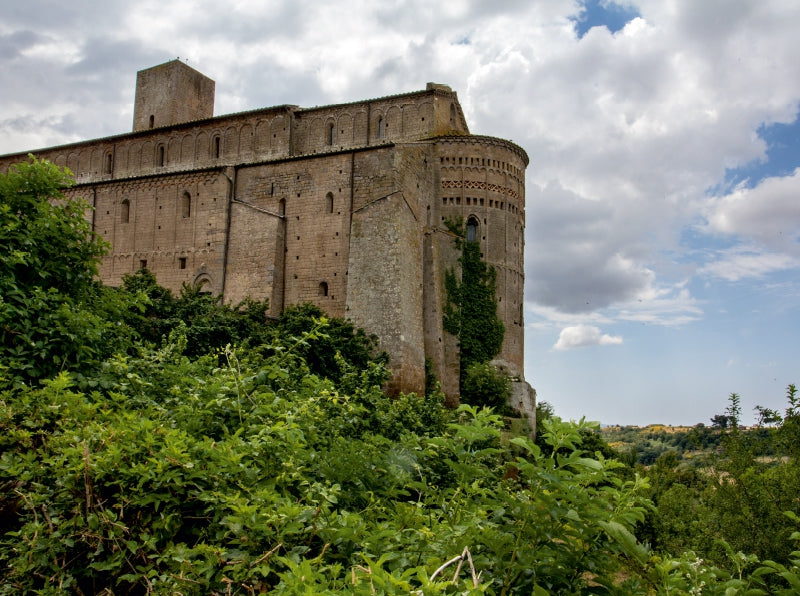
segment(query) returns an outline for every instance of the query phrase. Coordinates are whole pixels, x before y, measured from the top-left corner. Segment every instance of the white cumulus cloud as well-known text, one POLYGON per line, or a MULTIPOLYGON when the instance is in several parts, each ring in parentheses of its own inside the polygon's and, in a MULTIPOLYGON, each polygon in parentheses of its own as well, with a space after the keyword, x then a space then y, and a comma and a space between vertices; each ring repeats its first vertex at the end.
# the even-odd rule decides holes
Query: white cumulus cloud
POLYGON ((558 350, 566 350, 574 348, 598 345, 617 345, 623 343, 623 338, 620 336, 614 336, 602 333, 598 327, 587 325, 566 326, 561 332, 554 348, 558 350))

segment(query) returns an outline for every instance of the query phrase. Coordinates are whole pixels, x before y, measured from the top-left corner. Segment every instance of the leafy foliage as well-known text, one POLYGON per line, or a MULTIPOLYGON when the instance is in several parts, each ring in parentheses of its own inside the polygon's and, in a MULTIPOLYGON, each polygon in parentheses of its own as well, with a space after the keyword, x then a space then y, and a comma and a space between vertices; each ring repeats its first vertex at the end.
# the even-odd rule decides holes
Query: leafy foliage
MULTIPOLYGON (((798 510, 797 488, 800 484, 800 463, 785 441, 793 432, 787 431, 786 422, 793 422, 790 385, 787 395, 790 405, 780 426, 773 428, 740 429, 738 423, 725 430, 715 430, 718 441, 714 451, 704 458, 680 459, 677 452, 663 454, 647 472, 652 482, 652 497, 656 505, 639 534, 663 553, 690 549, 706 560, 721 566, 731 561, 731 552, 748 552, 757 559, 787 562, 793 554, 792 529, 787 525, 785 513, 798 510)), ((737 421, 741 415, 738 394, 731 394, 725 416, 737 421)))
POLYGON ((123 276, 123 284, 121 291, 144 305, 141 311, 130 311, 125 318, 126 323, 137 331, 141 340, 157 344, 182 325, 186 326, 187 345, 186 354, 191 357, 203 355, 231 344, 256 346, 268 342, 266 313, 269 301, 256 301, 248 299, 236 305, 223 304, 219 297, 201 291, 199 287, 184 284, 179 295, 175 298, 170 291, 158 285, 155 277, 148 269, 141 269, 135 273, 123 276))
POLYGON ((489 363, 472 363, 467 369, 462 381, 461 392, 461 401, 468 404, 491 407, 500 412, 505 412, 508 408, 508 403, 511 393, 511 382, 507 375, 502 373, 489 363))
MULTIPOLYGON (((496 285, 496 270, 482 259, 479 242, 469 242, 464 239, 463 220, 447 223, 451 231, 456 234, 456 245, 461 251, 460 264, 460 278, 454 269, 447 270, 445 278, 446 302, 444 306, 443 325, 445 330, 458 338, 460 351, 461 394, 466 403, 481 403, 486 406, 501 403, 503 396, 498 393, 488 396, 484 393, 471 395, 470 391, 477 386, 468 377, 471 366, 486 364, 501 351, 505 330, 504 326, 497 314, 496 285)), ((496 387, 502 391, 502 384, 496 387)))
POLYGON ((116 331, 108 325, 99 312, 106 292, 93 281, 101 255, 107 247, 92 235, 90 225, 84 217, 91 207, 80 201, 64 201, 61 190, 72 184, 70 173, 46 161, 40 161, 31 156, 29 160, 11 167, 8 173, 0 177, 0 385, 31 383, 65 369, 78 369, 96 364, 116 345, 116 331))
POLYGON ((185 325, 187 342, 186 356, 196 357, 221 349, 230 344, 270 350, 269 346, 284 336, 300 337, 318 327, 321 320, 326 321, 325 333, 315 333, 315 342, 305 342, 295 347, 313 373, 338 381, 351 368, 364 369, 372 362, 388 363, 386 352, 378 352, 376 335, 370 336, 347 320, 340 318, 327 318, 320 308, 310 303, 288 306, 277 320, 267 320, 268 300, 256 301, 247 299, 236 305, 223 304, 218 297, 201 292, 199 288, 185 284, 177 297, 157 283, 154 275, 145 268, 125 277, 122 292, 144 304, 142 311, 130 311, 125 317, 126 324, 137 330, 142 341, 158 344, 172 332, 185 325))
POLYGON ((286 307, 279 318, 275 330, 278 335, 299 337, 311 329, 317 321, 324 318, 327 322, 325 333, 314 342, 301 346, 300 352, 313 373, 338 381, 343 374, 338 358, 343 359, 348 365, 357 369, 363 369, 371 362, 388 363, 388 354, 378 351, 378 338, 374 335, 367 335, 363 329, 357 328, 348 320, 340 318, 327 318, 319 307, 309 303, 286 307))
POLYGON ((497 315, 496 288, 496 270, 485 263, 480 257, 480 244, 473 242, 462 242, 462 255, 460 259, 461 277, 459 281, 454 270, 447 271, 445 283, 448 299, 445 309, 444 320, 445 330, 458 337, 461 354, 462 370, 466 370, 470 364, 487 362, 496 356, 501 349, 505 330, 502 322, 497 315))
POLYGON ((0 276, 6 284, 13 282, 17 290, 28 293, 38 287, 46 290, 54 288, 73 298, 80 298, 90 290, 101 257, 105 252, 106 246, 92 235, 90 224, 84 217, 90 206, 81 201, 64 201, 60 190, 73 185, 70 172, 44 160, 40 161, 31 155, 29 161, 11 166, 8 173, 0 177, 0 209, 3 258, 0 262, 0 276))
MULTIPOLYGON (((81 393, 65 373, 40 388, 6 392, 1 428, 0 481, 5 524, 0 553, 5 570, 0 593, 79 591, 83 593, 227 593, 365 590, 381 584, 385 593, 440 592, 449 580, 430 581, 435 568, 468 546, 481 578, 481 591, 519 593, 540 589, 563 593, 581 590, 590 572, 595 581, 612 582, 622 554, 645 558, 631 531, 644 512, 637 485, 617 480, 615 462, 590 459, 573 448, 579 429, 553 421, 546 434, 560 454, 545 456, 529 440, 520 438, 504 449, 500 442, 501 419, 490 411, 463 405, 451 423, 441 404, 408 395, 395 401, 385 397, 366 370, 351 382, 352 394, 344 394, 329 381, 309 374, 294 348, 298 342, 312 342, 322 326, 266 358, 227 350, 222 368, 215 357, 189 359, 180 353, 186 339, 175 333, 163 348, 109 361, 104 371, 104 387, 81 393)), ((460 584, 473 583, 465 574, 460 584)))

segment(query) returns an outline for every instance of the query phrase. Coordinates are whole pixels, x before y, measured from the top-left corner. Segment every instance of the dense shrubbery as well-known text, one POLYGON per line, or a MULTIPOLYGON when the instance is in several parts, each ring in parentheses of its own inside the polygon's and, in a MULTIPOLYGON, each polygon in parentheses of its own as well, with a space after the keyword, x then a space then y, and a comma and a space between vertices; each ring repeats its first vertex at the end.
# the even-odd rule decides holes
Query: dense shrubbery
MULTIPOLYGON (((620 565, 619 553, 640 554, 631 533, 644 508, 633 487, 616 480, 614 463, 584 458, 578 451, 545 458, 527 439, 515 439, 512 446, 500 446, 500 418, 486 410, 463 407, 453 420, 437 401, 410 396, 390 400, 380 391, 381 364, 349 373, 350 394, 343 394, 332 382, 310 374, 295 349, 299 342, 313 342, 319 328, 266 357, 226 350, 222 367, 216 354, 191 360, 183 354, 186 338, 178 332, 160 349, 108 360, 102 371, 103 387, 89 393, 78 391, 65 372, 40 388, 5 393, 0 432, 3 454, 0 467, 5 524, 0 556, 6 568, 2 593, 33 591, 199 593, 271 589, 295 591, 299 585, 318 590, 366 590, 370 582, 387 582, 386 590, 402 593, 411 587, 439 590, 429 577, 440 564, 468 547, 485 589, 527 594, 536 585, 561 593, 585 586, 588 571, 607 583, 620 565)), ((553 424, 550 440, 568 446, 578 435, 573 426, 553 424)))
POLYGON ((474 363, 470 365, 463 376, 461 387, 461 402, 473 405, 492 407, 499 412, 503 412, 508 409, 508 404, 511 393, 511 382, 510 378, 488 363, 474 363))
POLYGON ((50 163, 33 160, 15 166, 0 178, 0 384, 21 384, 56 374, 62 368, 78 368, 98 363, 116 347, 115 332, 101 311, 114 305, 104 299, 107 291, 93 281, 105 245, 91 238, 90 225, 82 216, 87 205, 77 202, 62 202, 60 190, 73 182, 67 173, 50 163))
POLYGON ((675 450, 662 455, 647 472, 652 484, 651 497, 656 505, 641 533, 661 552, 674 552, 690 548, 705 559, 723 565, 730 557, 730 550, 750 553, 761 559, 787 562, 795 548, 793 526, 787 522, 785 511, 799 511, 800 462, 791 447, 796 440, 796 424, 800 414, 797 408, 795 387, 791 384, 787 392, 788 409, 776 426, 770 428, 740 429, 737 422, 741 418, 738 395, 732 393, 726 417, 735 422, 717 430, 716 448, 703 456, 684 461, 675 450))
MULTIPOLYGON (((97 301, 85 303, 84 333, 72 336, 63 329, 37 336, 45 365, 25 369, 23 355, 4 345, 0 399, 0 594, 251 594, 267 592, 294 594, 468 594, 753 594, 798 592, 800 554, 775 553, 776 562, 763 562, 722 546, 724 556, 711 565, 689 550, 676 557, 649 551, 636 539, 649 509, 648 483, 615 460, 593 427, 544 416, 536 445, 526 437, 509 437, 493 410, 466 405, 453 412, 443 407, 441 395, 388 397, 380 390, 387 374, 382 357, 373 357, 371 341, 342 321, 328 322, 309 307, 300 307, 273 326, 262 325, 263 306, 252 302, 233 309, 188 289, 175 299, 142 273, 128 280, 124 291, 96 290, 97 301), (100 338, 115 338, 86 359, 58 354, 67 340, 77 351, 100 338)), ((735 490, 770 486, 764 475, 736 453, 735 436, 727 447, 735 479, 715 492, 733 503, 735 490)), ((5 235, 2 258, 29 258, 5 235)), ((67 288, 52 300, 70 310, 78 304, 67 288)), ((20 287, 14 269, 3 268, 2 288, 20 287)), ((18 319, 34 321, 31 303, 15 302, 18 319)), ((681 484, 663 465, 664 496, 681 484)), ((722 512, 719 525, 735 525, 733 512, 722 512)), ((780 537, 788 545, 800 537, 786 530, 780 537)), ((673 503, 693 497, 674 489, 673 503)), ((4 334, 16 331, 6 311, 4 334)), ((794 515, 783 518, 785 528, 800 522, 794 515)), ((52 174, 47 164, 32 164, 32 176, 40 168, 52 174)), ((780 477, 775 486, 788 486, 793 477, 780 477)), ((786 434, 782 440, 793 447, 797 440, 786 434)), ((797 506, 788 492, 784 504, 797 506)))
POLYGON ((339 318, 326 318, 320 307, 310 304, 293 305, 286 308, 277 320, 267 321, 265 317, 269 302, 248 299, 237 305, 221 304, 219 297, 202 292, 196 287, 185 285, 177 297, 157 284, 154 275, 145 268, 133 274, 125 276, 121 292, 126 301, 140 304, 139 309, 128 309, 122 320, 133 330, 140 341, 156 345, 179 327, 185 326, 187 343, 185 353, 191 357, 201 356, 229 345, 263 349, 286 336, 301 337, 316 327, 321 319, 326 321, 325 332, 316 334, 314 343, 305 342, 294 347, 313 373, 334 380, 339 380, 348 366, 363 369, 371 362, 387 363, 387 354, 378 352, 377 337, 367 335, 349 321, 339 318))

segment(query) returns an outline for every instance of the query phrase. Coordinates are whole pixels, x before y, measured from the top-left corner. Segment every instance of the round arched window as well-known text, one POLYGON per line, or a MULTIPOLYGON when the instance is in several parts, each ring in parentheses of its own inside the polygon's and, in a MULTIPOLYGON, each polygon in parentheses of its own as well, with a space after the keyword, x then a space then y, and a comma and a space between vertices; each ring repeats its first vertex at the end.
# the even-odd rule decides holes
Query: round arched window
POLYGON ((478 238, 479 223, 477 218, 473 216, 470 216, 467 222, 466 235, 467 242, 476 242, 478 238))

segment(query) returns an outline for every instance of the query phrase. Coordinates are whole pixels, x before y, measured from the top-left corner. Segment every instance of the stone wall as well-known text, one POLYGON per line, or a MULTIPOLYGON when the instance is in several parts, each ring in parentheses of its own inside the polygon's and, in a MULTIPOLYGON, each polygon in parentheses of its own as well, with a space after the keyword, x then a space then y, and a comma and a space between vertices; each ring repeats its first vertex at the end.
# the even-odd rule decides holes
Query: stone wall
POLYGON ((159 283, 176 291, 185 283, 199 283, 207 285, 208 291, 222 292, 225 242, 227 232, 228 182, 219 172, 208 171, 80 186, 67 190, 66 195, 71 198, 81 197, 94 207, 92 217, 94 230, 114 248, 103 260, 100 269, 101 280, 110 285, 119 285, 124 274, 132 273, 145 266, 157 274, 159 283))
MULTIPOLYGON (((529 160, 521 148, 500 139, 470 135, 456 94, 448 86, 429 83, 425 91, 310 109, 282 106, 180 123, 194 114, 174 112, 171 100, 187 93, 205 110, 210 101, 202 79, 186 75, 183 68, 168 62, 178 75, 181 92, 169 92, 172 73, 167 72, 158 85, 142 82, 144 104, 137 106, 136 132, 36 151, 37 156, 72 169, 78 183, 66 196, 84 196, 95 210, 87 215, 97 232, 114 247, 101 265, 100 278, 111 285, 120 285, 123 276, 146 265, 161 284, 177 293, 184 283, 197 283, 232 304, 249 297, 270 300, 270 315, 279 315, 286 305, 313 302, 332 316, 346 317, 376 336, 391 358, 392 391, 423 391, 426 355, 452 404, 458 402, 459 342, 441 329, 445 271, 457 267, 459 254, 444 221, 459 216, 473 224, 484 258, 497 269, 498 313, 507 328, 500 357, 513 376, 521 376, 523 357, 524 170, 529 160), (149 111, 154 112, 153 128, 149 128, 149 111)), ((0 157, 0 172, 28 156, 21 153, 0 157)))
POLYGON ((458 401, 460 368, 460 352, 457 339, 443 330, 443 308, 446 301, 446 295, 444 282, 446 271, 451 268, 457 271, 460 253, 456 247, 456 237, 442 226, 431 225, 426 227, 424 239, 424 259, 425 263, 423 292, 425 325, 425 351, 450 405, 456 405, 458 401))
POLYGON ((524 281, 524 234, 525 218, 524 170, 527 165, 527 157, 521 149, 509 142, 489 137, 466 136, 436 139, 436 154, 439 176, 439 185, 433 218, 443 229, 447 220, 461 218, 466 223, 475 221, 482 257, 497 270, 498 314, 506 328, 502 350, 498 357, 512 364, 515 376, 521 376, 523 367, 524 323, 522 316, 524 281))
POLYGON ((381 348, 389 353, 393 375, 388 388, 390 392, 424 392, 424 351, 421 289, 422 283, 422 246, 415 215, 399 191, 367 204, 353 213, 349 268, 349 289, 347 299, 347 316, 357 325, 378 336, 381 348))
POLYGON ((178 60, 173 60, 166 63, 137 72, 133 127, 134 132, 190 121, 213 117, 215 87, 216 82, 178 60))

